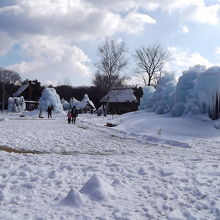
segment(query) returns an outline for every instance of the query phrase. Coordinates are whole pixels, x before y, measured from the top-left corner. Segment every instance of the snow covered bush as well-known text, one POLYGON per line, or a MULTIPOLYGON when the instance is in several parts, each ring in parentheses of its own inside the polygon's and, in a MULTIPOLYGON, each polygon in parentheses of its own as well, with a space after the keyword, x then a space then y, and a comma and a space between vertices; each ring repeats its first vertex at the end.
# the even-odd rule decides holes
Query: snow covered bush
POLYGON ((25 102, 24 97, 9 97, 8 100, 8 111, 13 112, 21 112, 25 110, 26 109, 26 105, 25 102))
POLYGON ((63 107, 61 103, 59 95, 57 94, 55 89, 53 88, 46 88, 42 91, 42 95, 40 99, 39 100, 39 109, 43 111, 47 111, 49 105, 51 105, 53 106, 53 110, 57 113, 61 112, 63 111, 63 107))

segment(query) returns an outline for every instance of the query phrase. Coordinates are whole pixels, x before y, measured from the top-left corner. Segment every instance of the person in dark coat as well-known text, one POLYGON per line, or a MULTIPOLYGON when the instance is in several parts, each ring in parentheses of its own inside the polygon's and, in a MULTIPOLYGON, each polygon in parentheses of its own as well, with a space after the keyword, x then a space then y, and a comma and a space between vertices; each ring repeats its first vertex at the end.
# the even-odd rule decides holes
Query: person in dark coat
POLYGON ((75 106, 73 106, 72 110, 71 108, 72 119, 72 123, 74 123, 75 124, 77 116, 78 116, 78 112, 75 106))
POLYGON ((48 118, 52 118, 52 111, 53 107, 50 105, 49 105, 47 110, 48 114, 48 118))

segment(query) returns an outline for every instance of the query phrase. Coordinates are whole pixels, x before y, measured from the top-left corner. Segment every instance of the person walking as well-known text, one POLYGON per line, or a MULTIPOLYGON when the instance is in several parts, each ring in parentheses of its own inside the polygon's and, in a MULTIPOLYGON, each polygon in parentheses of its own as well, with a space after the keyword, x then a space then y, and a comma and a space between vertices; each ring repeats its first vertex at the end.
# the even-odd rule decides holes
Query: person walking
POLYGON ((47 110, 48 114, 48 118, 52 118, 52 107, 53 106, 49 105, 47 110))
POLYGON ((67 114, 68 122, 70 124, 72 116, 72 114, 70 110, 67 114))
POLYGON ((71 108, 72 119, 72 123, 74 123, 75 124, 77 116, 78 116, 78 112, 75 106, 73 106, 72 110, 71 108))

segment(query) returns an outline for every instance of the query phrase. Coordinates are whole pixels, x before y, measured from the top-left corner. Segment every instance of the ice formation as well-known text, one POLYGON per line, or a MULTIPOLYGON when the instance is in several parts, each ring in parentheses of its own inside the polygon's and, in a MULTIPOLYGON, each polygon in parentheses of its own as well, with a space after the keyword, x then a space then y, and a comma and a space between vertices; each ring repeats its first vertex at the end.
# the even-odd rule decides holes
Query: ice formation
POLYGON ((204 66, 198 65, 183 72, 182 76, 179 77, 177 84, 176 83, 175 78, 173 74, 167 74, 161 78, 157 87, 155 91, 152 87, 144 87, 144 94, 141 100, 140 110, 148 110, 153 111, 160 114, 170 113, 172 116, 177 117, 184 115, 189 116, 199 114, 208 114, 212 106, 215 101, 216 94, 220 94, 220 67, 212 67, 206 70, 204 66))
POLYGON ((93 103, 89 98, 87 94, 85 94, 81 102, 78 103, 76 107, 78 108, 76 109, 85 109, 87 105, 88 107, 88 104, 91 108, 96 109, 93 103))
POLYGON ((42 95, 40 99, 39 100, 39 109, 43 111, 47 111, 49 105, 52 105, 53 109, 54 112, 58 113, 63 111, 63 107, 61 103, 59 95, 57 94, 55 89, 53 88, 46 88, 42 91, 42 95))
POLYGON ((25 110, 26 110, 26 106, 25 102, 24 97, 20 96, 22 97, 9 97, 8 100, 8 111, 13 112, 21 112, 25 110))

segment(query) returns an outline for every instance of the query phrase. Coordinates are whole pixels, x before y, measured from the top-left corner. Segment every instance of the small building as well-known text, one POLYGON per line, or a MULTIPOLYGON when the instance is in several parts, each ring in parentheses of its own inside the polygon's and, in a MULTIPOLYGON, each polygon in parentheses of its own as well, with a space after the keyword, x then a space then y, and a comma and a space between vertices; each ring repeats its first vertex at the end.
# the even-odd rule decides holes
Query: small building
POLYGON ((39 82, 35 80, 36 81, 28 81, 17 90, 13 95, 13 97, 19 97, 23 96, 25 100, 26 108, 26 110, 31 111, 38 108, 39 104, 39 97, 36 97, 35 93, 41 93, 41 91, 36 91, 39 90, 40 84, 39 82), (33 100, 33 95, 35 98, 35 100, 33 100))
POLYGON ((129 112, 138 110, 139 100, 134 94, 135 94, 135 88, 131 87, 123 87, 119 88, 114 88, 110 90, 109 91, 100 101, 100 102, 103 106, 104 104, 103 109, 107 109, 107 113, 112 114, 121 114, 129 112))

